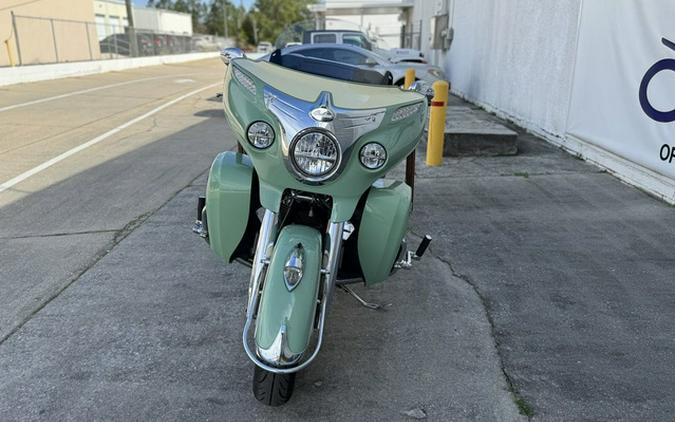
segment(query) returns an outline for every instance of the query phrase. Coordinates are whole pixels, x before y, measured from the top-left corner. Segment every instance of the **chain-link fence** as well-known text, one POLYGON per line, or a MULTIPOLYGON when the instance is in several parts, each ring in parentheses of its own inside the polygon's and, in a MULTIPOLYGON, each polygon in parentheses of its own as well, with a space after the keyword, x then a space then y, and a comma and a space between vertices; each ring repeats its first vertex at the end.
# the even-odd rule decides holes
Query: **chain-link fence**
POLYGON ((12 27, 18 65, 57 63, 93 60, 124 58, 132 56, 148 56, 176 54, 205 51, 216 51, 232 44, 227 39, 210 35, 184 35, 160 32, 139 28, 131 28, 125 25, 116 25, 99 22, 91 22, 16 15, 12 14, 12 27))

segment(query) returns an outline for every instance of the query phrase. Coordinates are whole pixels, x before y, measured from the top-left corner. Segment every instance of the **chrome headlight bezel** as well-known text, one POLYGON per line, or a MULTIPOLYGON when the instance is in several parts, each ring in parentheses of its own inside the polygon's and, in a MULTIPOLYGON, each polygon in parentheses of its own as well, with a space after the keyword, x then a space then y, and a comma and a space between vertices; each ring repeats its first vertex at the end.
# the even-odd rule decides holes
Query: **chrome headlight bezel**
POLYGON ((316 182, 321 182, 331 178, 336 174, 340 167, 342 162, 342 149, 340 143, 332 132, 321 128, 311 127, 302 130, 296 134, 289 146, 288 156, 289 156, 292 167, 297 176, 303 181, 316 182), (298 143, 303 137, 312 133, 318 133, 324 136, 330 140, 335 148, 337 153, 336 159, 332 167, 325 173, 318 175, 309 173, 298 164, 295 154, 295 150, 298 143))
POLYGON ((368 142, 361 147, 359 151, 359 161, 364 168, 371 171, 375 171, 379 170, 384 167, 386 163, 388 158, 388 154, 386 149, 381 143, 377 142, 368 142), (371 167, 364 163, 363 154, 365 149, 370 146, 379 147, 384 155, 383 161, 379 165, 375 167, 371 167))
POLYGON ((267 122, 262 120, 256 120, 248 125, 246 132, 246 138, 249 144, 250 145, 257 150, 263 150, 267 149, 273 145, 275 141, 276 135, 273 126, 267 122), (250 132, 253 126, 257 124, 261 124, 262 123, 268 127, 271 134, 271 140, 268 145, 262 147, 255 144, 251 139, 250 132))

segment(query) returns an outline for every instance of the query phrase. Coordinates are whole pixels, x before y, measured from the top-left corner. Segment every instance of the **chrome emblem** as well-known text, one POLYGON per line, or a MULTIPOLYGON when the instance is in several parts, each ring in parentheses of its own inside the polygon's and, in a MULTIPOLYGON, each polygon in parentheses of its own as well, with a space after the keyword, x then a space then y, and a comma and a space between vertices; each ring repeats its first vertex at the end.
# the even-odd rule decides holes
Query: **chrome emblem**
POLYGON ((334 120, 335 116, 334 112, 327 108, 322 106, 314 109, 310 111, 310 115, 315 121, 322 122, 329 122, 334 120))
POLYGON ((283 276, 285 284, 288 290, 291 291, 296 287, 301 280, 303 275, 304 248, 299 242, 290 253, 283 270, 283 276))

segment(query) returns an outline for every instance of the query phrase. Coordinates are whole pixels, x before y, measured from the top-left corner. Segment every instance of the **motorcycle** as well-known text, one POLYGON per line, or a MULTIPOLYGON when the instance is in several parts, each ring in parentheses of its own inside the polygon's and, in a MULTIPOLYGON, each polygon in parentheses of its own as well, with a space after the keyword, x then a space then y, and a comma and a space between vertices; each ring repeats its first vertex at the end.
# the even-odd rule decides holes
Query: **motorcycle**
POLYGON ((414 183, 414 152, 422 134, 427 113, 427 98, 416 91, 329 78, 287 68, 278 64, 249 60, 239 49, 225 49, 220 53, 226 68, 222 98, 226 119, 238 142, 238 151, 225 151, 216 157, 210 169, 205 197, 199 197, 194 231, 206 240, 215 254, 226 263, 239 262, 251 268, 243 336, 244 350, 254 364, 253 391, 257 400, 272 406, 282 405, 292 397, 296 373, 305 368, 316 358, 322 343, 326 318, 335 289, 340 288, 368 307, 376 309, 380 306, 366 302, 350 288, 348 284, 361 282, 371 286, 385 281, 394 270, 409 267, 424 254, 432 239, 426 235, 415 252, 408 251, 405 236, 412 207, 412 187, 414 183), (385 174, 404 160, 407 164, 406 182, 385 178, 385 174))

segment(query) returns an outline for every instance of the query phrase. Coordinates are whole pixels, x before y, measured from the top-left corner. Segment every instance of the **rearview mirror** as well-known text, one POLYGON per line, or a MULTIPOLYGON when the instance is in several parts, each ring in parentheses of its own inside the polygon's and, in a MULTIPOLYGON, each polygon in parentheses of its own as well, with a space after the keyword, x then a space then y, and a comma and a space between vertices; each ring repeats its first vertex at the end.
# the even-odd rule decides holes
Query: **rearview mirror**
POLYGON ((371 58, 366 58, 365 63, 365 65, 370 66, 374 66, 378 64, 379 63, 375 60, 371 58))
POLYGON ((417 80, 411 85, 409 89, 417 92, 422 94, 426 96, 428 102, 430 102, 434 96, 434 92, 432 84, 421 80, 417 80))
POLYGON ((220 57, 225 65, 229 65, 230 61, 233 59, 239 58, 246 57, 244 51, 238 48, 225 48, 220 51, 220 57))

